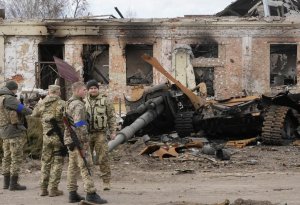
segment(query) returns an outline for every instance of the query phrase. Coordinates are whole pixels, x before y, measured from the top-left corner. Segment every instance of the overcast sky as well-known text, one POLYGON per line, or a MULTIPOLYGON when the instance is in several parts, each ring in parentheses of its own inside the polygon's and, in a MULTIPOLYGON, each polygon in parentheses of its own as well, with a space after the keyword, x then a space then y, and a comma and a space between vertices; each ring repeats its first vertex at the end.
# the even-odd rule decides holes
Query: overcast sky
POLYGON ((185 15, 193 15, 214 14, 220 11, 230 4, 236 0, 88 0, 89 4, 89 9, 93 15, 104 15, 111 14, 117 17, 119 17, 114 7, 118 7, 118 8, 125 17, 129 13, 133 13, 135 18, 165 18, 182 17, 185 15))

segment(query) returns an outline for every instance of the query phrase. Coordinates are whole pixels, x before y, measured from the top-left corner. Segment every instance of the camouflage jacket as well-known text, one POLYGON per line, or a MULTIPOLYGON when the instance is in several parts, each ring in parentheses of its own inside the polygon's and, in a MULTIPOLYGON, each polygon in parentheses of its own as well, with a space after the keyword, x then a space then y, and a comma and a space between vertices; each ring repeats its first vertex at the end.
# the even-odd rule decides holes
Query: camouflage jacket
MULTIPOLYGON (((72 128, 75 132, 78 138, 81 142, 82 143, 88 142, 89 140, 88 132, 87 115, 84 102, 81 98, 74 96, 73 96, 67 101, 66 105, 65 114, 68 118, 69 121, 72 126, 72 128)), ((67 128, 65 129, 64 138, 64 142, 67 146, 73 142, 69 132, 67 128)))
POLYGON ((32 110, 26 107, 17 99, 15 95, 12 91, 5 87, 4 87, 0 89, 0 137, 4 139, 19 137, 25 133, 26 129, 24 126, 24 123, 25 115, 30 115, 32 112, 32 110))
POLYGON ((38 103, 33 111, 33 112, 32 116, 41 118, 41 120, 43 128, 43 135, 45 135, 50 132, 49 131, 53 129, 53 127, 50 122, 51 119, 55 119, 59 127, 63 130, 63 123, 62 119, 65 107, 65 101, 61 100, 62 99, 58 96, 54 95, 47 95, 43 100, 38 103))
POLYGON ((110 133, 114 133, 116 130, 116 123, 115 110, 112 102, 108 99, 106 95, 100 94, 99 95, 95 97, 91 97, 90 95, 85 98, 85 105, 88 113, 89 129, 90 132, 95 132, 104 130, 108 128, 110 132, 110 133))

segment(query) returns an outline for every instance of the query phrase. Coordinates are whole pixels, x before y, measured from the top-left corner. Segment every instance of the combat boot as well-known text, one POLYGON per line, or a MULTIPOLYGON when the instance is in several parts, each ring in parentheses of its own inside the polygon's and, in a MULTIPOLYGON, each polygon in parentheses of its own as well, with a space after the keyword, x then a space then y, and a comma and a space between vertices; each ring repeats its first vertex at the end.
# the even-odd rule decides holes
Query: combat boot
POLYGON ((103 190, 106 191, 110 190, 111 188, 111 186, 109 182, 104 182, 103 185, 103 190))
POLYGON ((23 186, 18 183, 18 177, 19 179, 18 175, 14 175, 16 176, 11 176, 10 181, 9 189, 10 191, 21 190, 26 190, 26 186, 23 186))
POLYGON ((10 180, 10 173, 2 175, 4 176, 4 180, 3 189, 8 189, 9 188, 10 180))
POLYGON ((47 189, 48 188, 42 188, 41 191, 40 196, 47 196, 49 193, 47 189))
POLYGON ((50 189, 49 193, 49 197, 53 197, 63 195, 63 191, 59 190, 57 189, 59 188, 52 188, 54 189, 50 189))
POLYGON ((101 198, 98 194, 94 192, 95 193, 87 193, 86 197, 86 201, 91 202, 97 204, 103 204, 107 203, 107 200, 101 198))
POLYGON ((69 192, 69 203, 73 203, 80 202, 80 201, 85 199, 85 198, 80 196, 76 191, 73 191, 69 192))

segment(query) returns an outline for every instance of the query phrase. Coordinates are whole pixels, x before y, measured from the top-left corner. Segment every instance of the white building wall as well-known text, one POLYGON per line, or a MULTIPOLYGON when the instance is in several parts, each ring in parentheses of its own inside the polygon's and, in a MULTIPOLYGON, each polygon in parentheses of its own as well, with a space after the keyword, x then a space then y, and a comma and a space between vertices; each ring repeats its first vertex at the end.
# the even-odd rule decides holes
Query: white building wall
POLYGON ((41 37, 29 36, 24 37, 5 37, 4 47, 5 53, 4 68, 3 73, 5 81, 11 79, 16 80, 19 84, 20 89, 23 88, 31 88, 35 86, 35 62, 38 62, 38 45, 42 39, 41 37))

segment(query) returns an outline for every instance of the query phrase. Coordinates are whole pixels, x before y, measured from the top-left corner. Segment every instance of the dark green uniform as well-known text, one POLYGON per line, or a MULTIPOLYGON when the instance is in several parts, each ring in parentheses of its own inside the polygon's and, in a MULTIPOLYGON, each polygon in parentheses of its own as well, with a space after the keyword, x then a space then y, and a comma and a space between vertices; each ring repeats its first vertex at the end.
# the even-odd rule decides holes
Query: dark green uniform
POLYGON ((89 130, 91 139, 90 140, 90 144, 91 152, 95 154, 94 163, 100 166, 101 176, 104 183, 104 188, 109 185, 111 177, 110 161, 108 154, 107 133, 106 135, 108 129, 110 133, 115 133, 116 129, 116 123, 115 110, 112 102, 110 102, 106 95, 100 94, 94 97, 89 95, 85 100, 85 104, 87 111, 89 115, 89 130))

